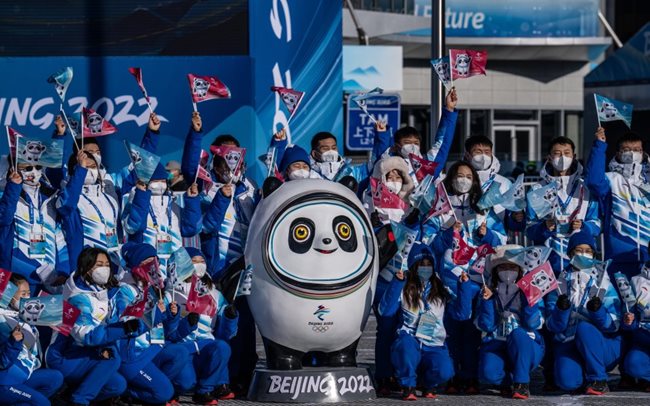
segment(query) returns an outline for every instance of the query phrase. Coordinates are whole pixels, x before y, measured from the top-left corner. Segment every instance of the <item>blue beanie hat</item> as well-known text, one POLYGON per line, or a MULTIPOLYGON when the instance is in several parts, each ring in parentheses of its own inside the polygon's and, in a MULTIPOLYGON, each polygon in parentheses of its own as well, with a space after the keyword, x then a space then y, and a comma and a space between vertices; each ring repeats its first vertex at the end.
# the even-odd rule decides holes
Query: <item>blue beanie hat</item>
POLYGON ((158 163, 154 172, 151 177, 151 180, 167 180, 168 178, 168 173, 160 163, 158 163))
POLYGON ((137 266, 141 263, 148 258, 157 256, 157 252, 155 248, 149 244, 143 243, 128 242, 122 246, 122 255, 128 268, 132 268, 137 266))
POLYGON ((431 249, 428 245, 419 242, 413 243, 413 245, 409 253, 407 264, 409 269, 417 263, 424 259, 429 259, 435 267, 435 260, 434 255, 431 249))
POLYGON ((308 166, 310 163, 309 154, 302 148, 296 145, 291 146, 293 147, 286 148, 279 168, 281 173, 284 174, 289 166, 296 162, 305 162, 308 166))
POLYGON ((197 248, 193 247, 185 247, 185 248, 187 252, 191 259, 192 258, 198 256, 203 257, 205 260, 205 257, 201 250, 197 248))
POLYGON ((594 237, 584 228, 578 232, 574 233, 569 239, 567 253, 571 253, 576 246, 583 244, 589 245, 596 252, 596 243, 594 237))

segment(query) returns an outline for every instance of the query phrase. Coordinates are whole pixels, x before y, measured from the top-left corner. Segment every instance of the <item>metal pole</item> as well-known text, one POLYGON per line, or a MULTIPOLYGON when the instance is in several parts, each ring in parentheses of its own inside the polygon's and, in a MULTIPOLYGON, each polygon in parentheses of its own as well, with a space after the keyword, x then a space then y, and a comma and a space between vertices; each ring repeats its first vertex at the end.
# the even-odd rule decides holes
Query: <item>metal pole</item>
MULTIPOLYGON (((441 58, 445 52, 445 23, 444 19, 445 7, 445 0, 432 0, 431 30, 431 59, 441 58)), ((432 145, 438 125, 439 118, 441 114, 443 96, 443 85, 437 78, 432 66, 431 71, 430 75, 431 81, 431 99, 429 144, 427 148, 432 145)))
POLYGON ((369 39, 366 34, 365 31, 357 19, 354 8, 350 0, 346 0, 346 3, 349 10, 351 18, 357 30, 358 38, 360 45, 369 45, 369 39))

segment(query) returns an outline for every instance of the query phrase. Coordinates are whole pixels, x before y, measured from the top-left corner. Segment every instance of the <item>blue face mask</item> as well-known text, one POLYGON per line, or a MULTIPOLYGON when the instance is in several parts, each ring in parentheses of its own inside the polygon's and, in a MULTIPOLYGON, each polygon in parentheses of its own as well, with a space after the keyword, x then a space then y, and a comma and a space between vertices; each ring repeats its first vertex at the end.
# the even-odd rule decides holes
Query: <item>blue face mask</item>
POLYGON ((595 267, 598 261, 592 258, 587 257, 582 255, 574 255, 571 259, 570 264, 574 267, 581 270, 589 269, 595 267))
POLYGON ((430 279, 433 274, 433 267, 431 266, 419 266, 418 269, 418 275, 422 281, 426 281, 430 279))

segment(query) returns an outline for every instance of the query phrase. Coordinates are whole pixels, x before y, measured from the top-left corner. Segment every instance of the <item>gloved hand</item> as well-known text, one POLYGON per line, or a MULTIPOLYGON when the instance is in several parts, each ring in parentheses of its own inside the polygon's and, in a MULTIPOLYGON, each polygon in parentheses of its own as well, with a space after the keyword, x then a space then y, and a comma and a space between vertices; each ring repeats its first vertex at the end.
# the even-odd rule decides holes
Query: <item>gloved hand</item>
POLYGON ((571 304, 566 294, 563 294, 558 297, 556 304, 556 307, 561 310, 566 310, 570 308, 571 304))
POLYGON ((231 304, 225 307, 224 313, 225 317, 229 319, 233 319, 237 317, 237 311, 234 305, 231 304))
POLYGON ((186 318, 187 318, 188 324, 193 327, 197 325, 199 321, 200 317, 201 316, 197 313, 191 312, 193 313, 189 313, 186 318))
POLYGON ((586 305, 587 309, 591 312, 596 312, 600 309, 602 305, 602 301, 601 300, 598 296, 595 296, 589 300, 586 305))
POLYGON ((138 331, 140 323, 138 319, 131 319, 124 322, 123 323, 123 327, 124 331, 127 335, 138 331))

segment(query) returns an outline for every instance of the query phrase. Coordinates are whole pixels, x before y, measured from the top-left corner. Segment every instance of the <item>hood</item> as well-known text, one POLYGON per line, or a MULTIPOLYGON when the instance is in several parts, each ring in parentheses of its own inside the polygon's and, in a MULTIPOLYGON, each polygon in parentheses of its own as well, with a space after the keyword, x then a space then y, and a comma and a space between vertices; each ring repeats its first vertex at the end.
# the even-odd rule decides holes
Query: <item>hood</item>
MULTIPOLYGON (((480 180, 481 186, 485 185, 488 180, 498 174, 500 170, 500 162, 498 158, 493 154, 490 166, 484 170, 477 171, 480 180)), ((466 160, 467 164, 468 162, 471 166, 471 160, 466 160)))
POLYGON ((574 160, 571 166, 568 171, 569 174, 564 176, 556 176, 552 175, 554 169, 551 162, 546 162, 540 171, 540 177, 548 183, 553 183, 551 182, 556 181, 560 189, 565 190, 568 194, 569 188, 575 182, 581 180, 584 169, 578 160, 574 160))
POLYGON ((647 154, 644 154, 644 158, 641 164, 624 164, 617 161, 615 157, 610 160, 608 167, 610 171, 618 173, 631 181, 631 183, 636 185, 650 182, 650 160, 647 154))
POLYGON ((407 164, 403 158, 399 157, 386 157, 377 162, 373 170, 373 177, 380 180, 382 183, 386 183, 386 175, 391 171, 396 169, 402 178, 402 186, 401 191, 397 194, 404 200, 411 192, 414 188, 414 184, 409 174, 409 169, 407 164))

